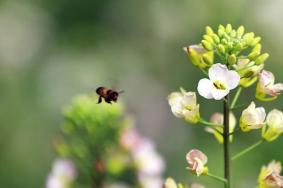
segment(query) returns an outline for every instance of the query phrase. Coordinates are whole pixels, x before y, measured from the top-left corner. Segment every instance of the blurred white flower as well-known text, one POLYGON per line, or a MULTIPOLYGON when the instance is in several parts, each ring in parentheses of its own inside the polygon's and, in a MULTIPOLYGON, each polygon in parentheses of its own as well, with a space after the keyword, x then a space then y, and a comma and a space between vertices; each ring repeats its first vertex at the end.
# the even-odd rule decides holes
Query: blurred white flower
MULTIPOLYGON (((223 120, 224 122, 223 114, 217 112, 213 114, 210 119, 210 122, 217 124, 222 125, 222 127, 215 127, 215 129, 214 129, 210 127, 206 127, 205 130, 208 132, 213 134, 218 141, 219 143, 223 144, 223 120)), ((229 115, 229 133, 233 133, 236 126, 236 120, 235 115, 231 112, 229 115)), ((232 143, 232 141, 233 135, 230 135, 229 138, 232 143)))
POLYGON ((258 180, 259 184, 259 188, 282 188, 283 186, 283 176, 280 176, 281 170, 282 172, 282 167, 280 162, 272 161, 267 166, 263 166, 260 173, 258 180))
POLYGON ((168 102, 174 115, 177 117, 185 119, 188 122, 192 123, 196 123, 198 122, 200 118, 199 109, 199 104, 197 104, 197 101, 195 92, 186 92, 185 90, 181 89, 181 92, 175 92, 171 93, 168 97, 168 102))
POLYGON ((280 111, 276 109, 274 109, 268 113, 266 120, 267 125, 263 127, 262 134, 263 138, 267 141, 272 141, 276 139, 282 132, 283 134, 283 113, 280 111))
POLYGON ((200 80, 198 84, 198 88, 197 89, 200 95, 204 97, 204 98, 211 99, 219 100, 224 98, 230 91, 238 86, 240 79, 240 77, 237 72, 232 70, 228 70, 227 66, 219 63, 218 63, 211 66, 208 73, 209 77, 209 79, 205 78, 200 80))
POLYGON ((56 159, 53 165, 51 172, 48 177, 47 180, 46 184, 46 188, 69 188, 76 177, 76 172, 74 164, 70 160, 66 159, 56 159))
POLYGON ((137 147, 141 139, 141 137, 135 128, 131 127, 128 127, 123 129, 120 137, 120 143, 122 146, 123 147, 128 150, 132 150, 136 147, 137 147))
POLYGON ((240 126, 242 131, 247 132, 252 130, 253 129, 259 129, 263 127, 265 118, 266 116, 265 109, 262 107, 257 107, 256 109, 256 106, 254 102, 251 102, 251 103, 245 110, 244 109, 240 118, 240 126))
POLYGON ((273 73, 269 71, 264 70, 260 73, 259 74, 259 80, 257 88, 257 95, 255 96, 262 96, 266 95, 273 96, 278 96, 283 90, 283 83, 280 83, 274 84, 275 79, 273 73))
POLYGON ((186 156, 187 161, 189 165, 188 169, 189 169, 193 172, 198 176, 202 174, 206 174, 208 171, 207 167, 205 167, 205 163, 206 164, 208 160, 206 155, 202 152, 200 150, 194 149, 190 151, 189 151, 186 156))
POLYGON ((165 168, 165 164, 164 161, 161 156, 157 153, 153 144, 149 139, 145 138, 143 138, 142 141, 140 141, 139 145, 134 149, 132 154, 135 162, 140 173, 152 176, 159 175, 161 175, 163 172, 165 168))
POLYGON ((202 185, 200 184, 193 184, 189 187, 192 188, 206 188, 202 185))
POLYGON ((162 188, 163 184, 163 180, 164 181, 160 176, 150 176, 142 174, 140 174, 139 177, 139 182, 141 183, 142 187, 143 188, 162 188))

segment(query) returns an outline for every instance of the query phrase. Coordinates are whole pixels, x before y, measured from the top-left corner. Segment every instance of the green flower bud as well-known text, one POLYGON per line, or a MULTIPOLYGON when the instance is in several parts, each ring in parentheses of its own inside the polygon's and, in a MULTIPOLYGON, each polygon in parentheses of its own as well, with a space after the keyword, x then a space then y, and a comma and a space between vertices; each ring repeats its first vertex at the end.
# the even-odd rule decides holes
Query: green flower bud
POLYGON ((203 61, 208 65, 209 65, 213 64, 214 60, 214 55, 212 51, 210 51, 208 52, 204 54, 203 54, 202 58, 203 56, 203 61))
POLYGON ((218 30, 218 36, 222 37, 224 35, 225 31, 225 27, 223 25, 219 25, 218 30))
POLYGON ((214 44, 214 41, 211 36, 207 35, 204 35, 203 38, 207 41, 212 44, 214 44))
POLYGON ((269 56, 269 54, 267 53, 265 53, 261 55, 255 59, 255 64, 258 65, 264 63, 269 56))
POLYGON ((232 30, 232 25, 231 24, 227 24, 226 29, 225 28, 226 33, 230 33, 232 30))
POLYGON ((205 40, 202 40, 201 42, 203 46, 205 49, 211 51, 209 50, 213 50, 213 45, 209 42, 205 40))
POLYGON ((245 29, 243 26, 240 26, 237 30, 237 34, 238 38, 241 38, 243 36, 245 29))
POLYGON ((206 26, 205 31, 206 29, 206 34, 209 35, 215 34, 214 33, 214 32, 210 26, 206 26))
POLYGON ((260 56, 260 52, 256 51, 251 52, 249 55, 248 53, 248 57, 250 60, 254 60, 259 54, 260 56))
POLYGON ((255 37, 251 43, 251 46, 255 46, 256 45, 260 42, 261 38, 262 37, 256 37, 256 39, 255 37))
POLYGON ((217 47, 219 52, 221 53, 225 53, 225 49, 224 45, 220 44, 219 43, 218 47, 217 47))
POLYGON ((215 34, 213 34, 212 37, 215 43, 220 43, 220 41, 219 37, 215 34))
POLYGON ((234 51, 239 51, 243 49, 243 44, 241 43, 237 43, 234 48, 236 50, 234 51))
POLYGON ((235 54, 232 54, 228 56, 228 63, 231 65, 235 64, 237 62, 237 58, 235 54))
POLYGON ((228 42, 227 39, 223 38, 221 41, 222 44, 227 45, 228 42))
POLYGON ((232 30, 230 34, 231 37, 234 38, 235 38, 237 34, 235 30, 232 30))

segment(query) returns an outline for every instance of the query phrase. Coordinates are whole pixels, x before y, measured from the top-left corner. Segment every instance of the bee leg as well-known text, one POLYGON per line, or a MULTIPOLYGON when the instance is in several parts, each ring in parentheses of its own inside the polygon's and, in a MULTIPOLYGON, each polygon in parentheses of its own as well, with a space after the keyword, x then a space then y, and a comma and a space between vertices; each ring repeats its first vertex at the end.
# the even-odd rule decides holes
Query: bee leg
POLYGON ((97 103, 98 104, 102 102, 102 97, 100 96, 97 103))
POLYGON ((108 104, 112 104, 111 101, 112 100, 106 99, 105 98, 105 102, 110 103, 108 104))

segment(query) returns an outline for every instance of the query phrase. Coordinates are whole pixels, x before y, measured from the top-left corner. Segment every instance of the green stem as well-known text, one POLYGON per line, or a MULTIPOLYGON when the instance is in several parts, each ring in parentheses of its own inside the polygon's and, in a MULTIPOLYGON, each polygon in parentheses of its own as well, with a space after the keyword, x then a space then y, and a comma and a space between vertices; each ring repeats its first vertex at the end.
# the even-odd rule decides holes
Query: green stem
POLYGON ((224 178, 220 177, 216 175, 214 175, 210 173, 209 173, 206 175, 214 179, 222 182, 226 184, 227 184, 227 180, 224 178))
POLYGON ((238 153, 232 157, 232 160, 235 160, 247 153, 251 151, 263 143, 263 140, 261 140, 252 145, 248 147, 242 151, 238 153))
POLYGON ((211 122, 207 121, 202 118, 200 118, 199 122, 205 125, 211 126, 214 127, 223 127, 223 125, 211 122))
POLYGON ((235 95, 231 104, 230 109, 233 109, 234 108, 241 93, 242 89, 242 87, 238 87, 238 89, 235 95))
POLYGON ((230 178, 230 160, 229 135, 229 115, 230 111, 229 106, 229 94, 224 98, 223 103, 223 109, 224 123, 223 140, 224 160, 224 176, 227 181, 226 185, 225 183, 224 186, 226 188, 230 188, 230 183, 231 185, 230 178))

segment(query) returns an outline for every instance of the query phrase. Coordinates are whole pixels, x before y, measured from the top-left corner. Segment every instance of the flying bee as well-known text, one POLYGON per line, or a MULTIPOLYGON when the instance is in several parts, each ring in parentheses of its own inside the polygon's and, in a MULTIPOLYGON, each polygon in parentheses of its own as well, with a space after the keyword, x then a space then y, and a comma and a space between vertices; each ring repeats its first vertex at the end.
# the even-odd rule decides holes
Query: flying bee
POLYGON ((112 104, 111 102, 114 101, 112 102, 117 102, 117 101, 119 94, 124 92, 125 91, 120 91, 118 92, 112 89, 111 89, 104 87, 98 87, 96 90, 96 92, 99 96, 98 102, 97 104, 101 103, 103 98, 105 102, 112 104))

